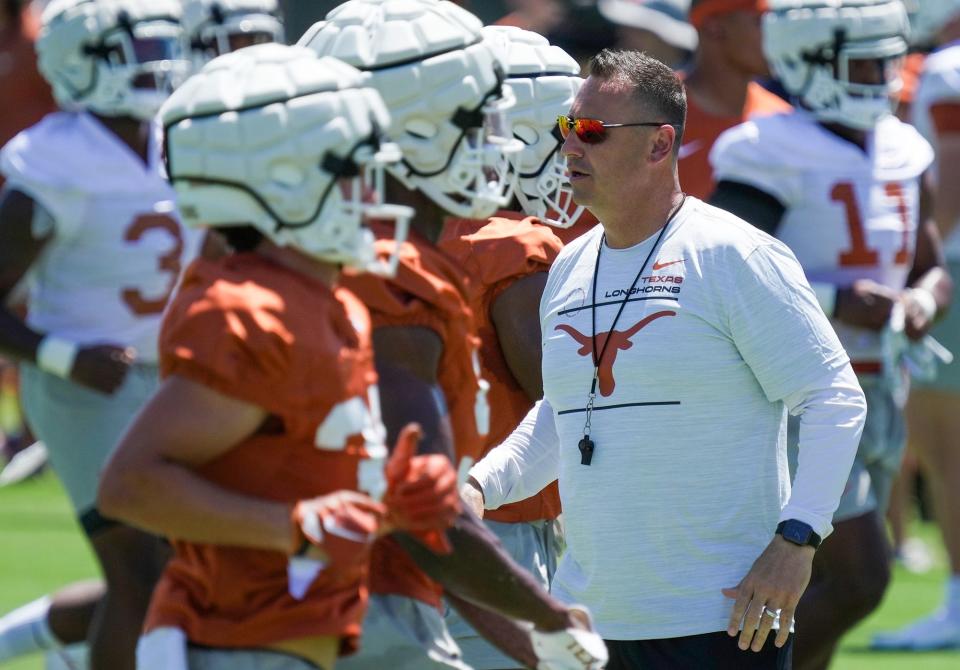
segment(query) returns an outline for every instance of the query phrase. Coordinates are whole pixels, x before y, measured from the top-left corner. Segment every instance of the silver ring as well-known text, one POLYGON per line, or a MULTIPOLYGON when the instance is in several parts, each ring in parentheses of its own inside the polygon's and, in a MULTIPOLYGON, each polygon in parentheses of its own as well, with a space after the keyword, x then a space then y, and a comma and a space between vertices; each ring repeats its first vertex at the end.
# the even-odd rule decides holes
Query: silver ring
POLYGON ((771 617, 776 618, 778 617, 778 612, 767 607, 764 607, 763 614, 771 617))

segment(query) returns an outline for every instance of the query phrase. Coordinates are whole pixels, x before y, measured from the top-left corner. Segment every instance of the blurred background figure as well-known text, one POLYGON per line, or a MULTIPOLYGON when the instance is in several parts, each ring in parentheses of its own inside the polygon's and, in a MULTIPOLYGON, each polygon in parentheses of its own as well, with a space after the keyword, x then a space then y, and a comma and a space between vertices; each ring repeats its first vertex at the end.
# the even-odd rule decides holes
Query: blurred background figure
POLYGON ((792 107, 781 98, 765 89, 758 81, 770 79, 771 74, 762 46, 761 18, 766 7, 766 0, 692 0, 690 20, 698 35, 698 43, 689 65, 683 73, 687 96, 687 122, 679 155, 679 172, 682 188, 686 193, 705 200, 713 191, 715 185, 709 155, 714 143, 722 132, 757 115, 788 111, 792 107))
POLYGON ((618 48, 642 51, 675 69, 682 67, 689 59, 696 48, 698 39, 696 30, 687 19, 691 0, 599 0, 597 5, 601 15, 616 26, 616 44, 618 48))
MULTIPOLYGON (((960 648, 960 411, 960 362, 939 369, 936 379, 918 383, 912 391, 907 410, 910 445, 919 461, 925 482, 929 485, 935 514, 949 559, 950 572, 943 606, 932 614, 899 631, 877 635, 873 641, 873 648, 925 650, 941 648, 960 648)), ((936 159, 932 172, 935 178, 933 217, 943 237, 949 272, 955 283, 960 279, 960 157, 960 0, 909 0, 912 40, 921 51, 932 50, 923 64, 910 115, 911 121, 934 147, 936 159)), ((955 307, 931 334, 955 354, 960 354, 960 309, 955 307)))
POLYGON ((182 22, 185 42, 195 70, 217 56, 245 47, 263 43, 284 41, 284 31, 277 0, 184 0, 182 22))
MULTIPOLYGON (((37 70, 36 57, 34 45, 39 25, 35 7, 25 0, 1 0, 0 5, 0 84, 7 100, 15 100, 17 104, 5 104, 0 107, 0 146, 7 143, 18 132, 38 121, 45 115, 56 109, 49 86, 37 70)), ((0 186, 4 178, 0 176, 0 186)))
POLYGON ((544 34, 549 34, 565 20, 572 3, 564 0, 464 0, 456 3, 468 9, 476 15, 486 24, 509 25, 544 34))

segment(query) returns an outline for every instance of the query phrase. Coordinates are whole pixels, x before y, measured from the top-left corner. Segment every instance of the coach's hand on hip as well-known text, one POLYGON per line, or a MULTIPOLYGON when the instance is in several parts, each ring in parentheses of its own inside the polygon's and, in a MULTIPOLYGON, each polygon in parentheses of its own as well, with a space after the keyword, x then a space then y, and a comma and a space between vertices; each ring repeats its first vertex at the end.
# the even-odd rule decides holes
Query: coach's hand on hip
POLYGON ((796 606, 810 579, 815 548, 808 546, 800 546, 787 541, 777 534, 754 563, 750 570, 736 587, 722 589, 724 596, 736 600, 729 620, 727 632, 732 637, 739 635, 739 647, 743 650, 752 649, 755 653, 761 650, 779 613, 779 628, 775 641, 776 647, 782 647, 788 640, 796 606))

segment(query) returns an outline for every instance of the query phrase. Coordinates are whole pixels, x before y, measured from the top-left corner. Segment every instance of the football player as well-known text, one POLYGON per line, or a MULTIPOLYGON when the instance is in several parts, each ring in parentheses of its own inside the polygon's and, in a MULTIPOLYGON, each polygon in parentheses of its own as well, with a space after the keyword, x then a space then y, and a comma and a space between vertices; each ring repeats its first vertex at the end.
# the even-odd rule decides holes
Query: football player
POLYGON ((199 70, 203 65, 214 57, 257 44, 273 42, 284 43, 283 23, 280 18, 277 0, 183 0, 182 24, 186 49, 190 56, 194 69, 199 70))
MULTIPOLYGON (((878 634, 871 643, 874 648, 925 650, 960 646, 960 447, 960 416, 956 410, 960 405, 960 362, 939 369, 936 379, 922 381, 913 387, 907 409, 910 442, 924 466, 924 475, 931 488, 937 517, 948 556, 950 573, 943 606, 937 611, 897 632, 878 634)), ((911 24, 914 41, 934 48, 924 63, 911 112, 912 122, 934 148, 936 153, 933 215, 942 236, 950 274, 955 284, 960 281, 960 158, 960 2, 956 0, 912 0, 911 24)), ((960 309, 954 306, 943 321, 930 332, 951 351, 960 354, 960 309)))
POLYGON ((370 545, 376 535, 395 529, 420 531, 436 550, 444 550, 443 530, 459 512, 455 471, 445 456, 412 456, 418 428, 407 425, 385 472, 385 431, 380 420, 368 312, 354 296, 337 285, 342 268, 383 273, 393 268, 373 256, 373 237, 361 222, 372 215, 394 228, 402 242, 412 209, 381 204, 382 169, 400 156, 396 147, 381 140, 390 119, 382 101, 353 67, 302 48, 273 44, 256 46, 216 59, 173 95, 163 109, 167 169, 186 223, 219 228, 233 251, 224 257, 192 263, 166 314, 160 338, 161 385, 127 431, 103 474, 98 503, 108 514, 172 539, 175 551, 154 593, 138 657, 138 668, 162 670, 248 667, 333 668, 338 655, 355 649, 366 598, 365 577, 370 545))
MULTIPOLYGON (((513 27, 490 26, 483 29, 484 37, 507 55, 506 82, 517 101, 506 112, 513 135, 523 143, 523 150, 510 155, 516 198, 515 206, 483 219, 447 219, 438 245, 470 276, 470 303, 480 339, 480 371, 489 384, 490 426, 480 457, 508 436, 542 394, 538 308, 548 270, 563 245, 557 234, 578 226, 585 209, 573 204, 555 118, 566 114, 582 82, 576 60, 538 34, 513 27)), ((484 513, 484 520, 513 559, 548 589, 557 563, 558 547, 562 542, 555 523, 561 509, 556 482, 532 498, 484 513)), ((446 621, 468 664, 478 670, 522 667, 480 636, 458 613, 470 604, 461 602, 447 612, 446 621)), ((484 632, 504 641, 518 632, 502 627, 484 632)))
MULTIPOLYGON (((43 441, 102 569, 108 587, 89 628, 92 668, 132 669, 135 644, 149 595, 167 551, 156 538, 103 517, 94 504, 98 474, 124 428, 156 387, 156 340, 162 314, 183 265, 195 253, 197 236, 184 230, 175 213, 172 190, 162 175, 159 144, 150 121, 178 78, 186 74, 188 63, 181 56, 180 3, 176 0, 58 0, 47 7, 36 46, 40 68, 61 108, 11 140, 0 153, 0 169, 7 181, 0 197, 0 297, 5 298, 22 277, 29 276, 29 313, 24 321, 7 309, 0 309, 0 351, 22 363, 22 399, 26 416, 37 437, 43 441)), ((91 604, 102 592, 95 585, 85 598, 43 598, 0 622, 0 658, 83 638, 91 604)))
MULTIPOLYGON (((390 435, 395 435, 404 420, 415 419, 425 428, 424 449, 475 460, 483 448, 489 421, 487 382, 480 377, 476 335, 465 273, 458 260, 437 247, 447 217, 486 218, 510 201, 511 181, 508 156, 523 146, 509 134, 504 113, 510 102, 499 49, 484 40, 479 19, 450 2, 430 0, 397 3, 374 0, 352 0, 337 7, 305 33, 299 42, 322 54, 333 55, 369 72, 370 84, 382 94, 393 118, 388 134, 403 150, 403 163, 390 169, 386 187, 390 199, 416 208, 409 241, 402 247, 397 275, 392 281, 368 276, 352 278, 347 283, 372 311, 376 363, 383 391, 383 416, 390 435)), ((542 650, 543 632, 552 629, 555 642, 587 632, 575 628, 573 611, 548 599, 534 578, 507 559, 478 520, 465 514, 450 533, 455 553, 445 558, 424 557, 418 547, 387 538, 374 546, 371 576, 372 603, 365 624, 362 652, 344 663, 343 668, 391 668, 465 667, 439 612, 441 588, 418 569, 405 550, 453 595, 535 624, 534 647, 542 650)), ((597 663, 604 651, 584 649, 597 641, 566 639, 588 659, 582 667, 597 663)), ((394 245, 387 230, 375 227, 381 254, 394 245)), ((528 638, 522 662, 538 664, 528 638)))
POLYGON ((889 580, 889 550, 882 521, 891 485, 899 469, 904 446, 902 372, 907 341, 922 349, 935 319, 948 306, 953 285, 943 268, 941 244, 929 212, 924 176, 934 156, 931 147, 916 131, 891 115, 903 56, 907 49, 908 21, 901 0, 774 1, 764 19, 764 49, 784 87, 795 97, 798 109, 788 114, 757 118, 722 134, 711 154, 718 186, 712 200, 787 243, 795 253, 851 359, 868 402, 867 422, 845 493, 834 516, 835 531, 817 552, 812 580, 799 605, 794 659, 798 668, 826 668, 841 635, 878 606, 889 580))

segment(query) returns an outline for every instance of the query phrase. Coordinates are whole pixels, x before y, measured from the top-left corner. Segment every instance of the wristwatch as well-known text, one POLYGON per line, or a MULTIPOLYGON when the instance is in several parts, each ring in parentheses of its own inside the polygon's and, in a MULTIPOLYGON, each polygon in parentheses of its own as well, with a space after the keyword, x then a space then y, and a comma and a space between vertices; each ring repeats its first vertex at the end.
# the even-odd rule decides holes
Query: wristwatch
POLYGON ((780 535, 786 540, 800 546, 810 546, 816 549, 821 543, 821 537, 813 531, 811 526, 801 521, 790 519, 779 523, 775 532, 780 535))

